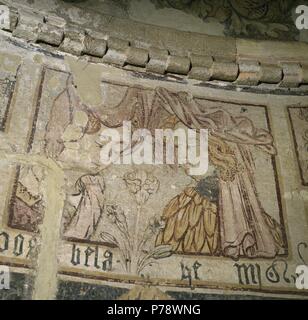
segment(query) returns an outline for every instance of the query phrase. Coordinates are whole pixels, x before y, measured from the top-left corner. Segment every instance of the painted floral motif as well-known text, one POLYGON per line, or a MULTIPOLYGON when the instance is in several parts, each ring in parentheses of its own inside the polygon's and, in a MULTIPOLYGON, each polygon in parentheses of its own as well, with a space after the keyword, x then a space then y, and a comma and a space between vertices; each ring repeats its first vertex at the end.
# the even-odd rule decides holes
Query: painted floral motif
POLYGON ((118 231, 113 234, 105 231, 100 234, 103 241, 113 244, 119 248, 121 252, 123 266, 127 272, 139 274, 148 266, 154 264, 156 260, 168 257, 171 255, 172 246, 168 245, 155 245, 154 241, 160 231, 163 229, 164 225, 158 218, 154 216, 148 220, 145 229, 140 228, 140 219, 143 214, 144 206, 151 196, 157 192, 159 187, 159 182, 157 178, 151 174, 143 170, 136 170, 126 174, 124 177, 128 191, 133 194, 137 205, 137 212, 134 213, 134 217, 130 217, 130 219, 135 219, 132 229, 128 226, 128 218, 123 209, 118 204, 110 204, 106 206, 107 215, 109 220, 118 231))
POLYGON ((149 198, 153 193, 156 193, 159 187, 159 182, 156 177, 153 176, 144 171, 136 171, 126 174, 124 178, 124 179, 129 190, 129 191, 135 195, 137 203, 140 205, 144 204, 149 198))
POLYGON ((210 18, 214 18, 225 25, 225 34, 229 36, 246 37, 261 38, 259 39, 270 38, 285 40, 294 40, 298 33, 292 20, 292 8, 296 7, 298 1, 286 0, 248 0, 244 1, 240 0, 220 0, 216 1, 204 0, 151 0, 158 8, 169 7, 181 10, 198 17, 205 21, 210 18))

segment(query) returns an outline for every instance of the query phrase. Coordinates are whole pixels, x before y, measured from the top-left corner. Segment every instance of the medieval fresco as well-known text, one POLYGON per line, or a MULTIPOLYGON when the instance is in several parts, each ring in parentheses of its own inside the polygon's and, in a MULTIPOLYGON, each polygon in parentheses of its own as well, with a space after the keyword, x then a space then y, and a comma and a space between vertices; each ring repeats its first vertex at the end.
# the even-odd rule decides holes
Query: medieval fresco
MULTIPOLYGON (((64 164, 79 160, 80 169, 85 172, 76 178, 74 173, 68 173, 68 177, 73 176, 71 191, 67 196, 67 205, 64 211, 64 236, 68 238, 106 242, 117 247, 121 247, 119 240, 107 225, 111 222, 127 246, 138 234, 138 229, 144 229, 143 238, 135 239, 141 252, 148 241, 155 240, 155 248, 161 248, 164 252, 157 252, 163 256, 169 253, 221 255, 237 259, 241 256, 246 257, 266 257, 271 258, 286 252, 284 228, 278 197, 279 190, 276 184, 274 159, 276 151, 271 134, 268 129, 265 106, 242 106, 194 98, 183 92, 172 92, 162 88, 147 90, 140 88, 118 86, 114 84, 102 83, 106 93, 106 104, 95 109, 80 102, 72 83, 66 82, 64 90, 52 102, 45 140, 45 151, 64 164), (136 166, 132 168, 116 166, 102 167, 99 162, 99 134, 101 127, 121 129, 123 120, 130 120, 136 128, 146 128, 153 132, 155 128, 176 128, 176 126, 203 127, 211 130, 209 146, 210 152, 210 171, 204 176, 190 176, 183 167, 166 167, 136 166), (267 177, 274 198, 269 201, 261 201, 267 197, 262 192, 261 181, 256 181, 255 173, 258 167, 267 177), (114 108, 111 100, 116 91, 119 102, 114 108), (129 230, 130 219, 137 230, 129 230), (135 204, 127 212, 127 203, 135 204), (140 222, 146 224, 139 227, 140 222), (112 107, 107 109, 110 102, 112 107), (166 181, 172 181, 172 185, 166 181)), ((125 259, 132 260, 125 248, 125 259)), ((68 74, 67 81, 72 81, 68 74)), ((131 143, 138 144, 138 140, 131 143)))
POLYGON ((0 131, 4 131, 5 127, 6 119, 8 115, 11 100, 15 84, 15 78, 13 74, 3 73, 5 74, 0 74, 0 131))
POLYGON ((290 107, 288 108, 292 129, 298 161, 302 182, 303 185, 308 186, 308 106, 301 107, 294 107, 290 107))
MULTIPOLYGON (((277 151, 270 128, 267 107, 260 105, 244 105, 195 97, 186 92, 169 90, 162 87, 146 88, 105 81, 101 83, 102 102, 100 106, 85 105, 80 98, 71 73, 45 68, 42 77, 40 102, 37 107, 37 121, 29 147, 30 153, 38 153, 55 160, 65 173, 65 198, 62 216, 61 236, 62 240, 59 252, 60 274, 100 278, 100 274, 112 281, 116 279, 124 283, 139 276, 154 280, 163 277, 168 283, 175 284, 182 278, 187 287, 191 287, 191 280, 186 280, 190 268, 195 271, 195 283, 201 285, 204 278, 202 267, 207 259, 213 256, 215 264, 221 260, 233 263, 241 258, 252 259, 260 258, 271 260, 288 255, 288 244, 280 198, 280 191, 277 179, 276 162, 277 151), (104 165, 100 162, 100 151, 103 146, 99 136, 104 128, 116 128, 120 133, 123 129, 123 121, 131 121, 133 129, 145 128, 154 134, 155 128, 209 128, 209 169, 203 176, 190 175, 185 165, 116 164, 104 165), (189 258, 189 267, 182 261, 189 258), (178 275, 173 271, 178 268, 178 275)), ((30 168, 19 171, 10 221, 12 226, 34 232, 44 213, 44 200, 40 191, 40 184, 44 178, 44 174, 30 168), (37 187, 30 191, 27 186, 37 187)), ((131 144, 137 148, 141 141, 135 140, 131 144)))
MULTIPOLYGON (((295 218, 286 204, 281 181, 281 155, 273 121, 273 110, 266 103, 236 101, 226 95, 213 97, 200 89, 196 95, 187 85, 171 84, 162 80, 148 81, 108 76, 108 68, 98 82, 99 104, 86 102, 80 90, 76 72, 61 64, 56 65, 23 66, 20 77, 26 77, 30 68, 37 80, 30 83, 27 92, 33 92, 32 98, 22 103, 24 92, 15 91, 6 130, 2 135, 9 145, 14 143, 12 132, 18 131, 20 154, 13 149, 1 155, 0 168, 1 178, 0 263, 22 269, 25 276, 34 280, 26 284, 26 294, 35 286, 34 295, 39 295, 38 281, 52 282, 48 276, 52 275, 54 297, 65 299, 74 297, 82 299, 130 299, 145 298, 175 299, 217 295, 219 290, 255 294, 292 294, 305 296, 305 292, 295 289, 295 265, 306 264, 307 244, 303 231, 298 231, 298 223, 305 228, 303 215, 295 218), (155 139, 156 129, 185 130, 195 129, 199 141, 202 129, 208 129, 209 164, 206 173, 194 175, 191 170, 192 163, 184 164, 179 161, 180 142, 175 143, 174 164, 158 163, 140 163, 126 164, 114 162, 106 164, 101 161, 101 152, 108 142, 104 133, 111 129, 124 136, 125 122, 131 123, 131 133, 139 129, 147 129, 147 139, 155 139), (29 113, 19 125, 11 125, 21 109, 29 102, 29 113)), ((306 180, 305 158, 305 108, 289 108, 297 145, 300 165, 306 180)), ((122 157, 128 152, 139 154, 145 140, 132 134, 129 147, 123 139, 119 141, 122 157)), ((22 283, 17 287, 22 296, 24 288, 22 283)), ((300 202, 297 213, 304 213, 300 202)))
MULTIPOLYGON (((34 165, 20 164, 10 161, 2 154, 3 150, 17 151, 22 143, 23 137, 17 134, 15 139, 13 135, 14 130, 18 131, 18 124, 14 120, 10 121, 14 114, 14 97, 17 91, 17 83, 19 75, 20 59, 14 55, 9 56, 1 53, 0 56, 1 67, 0 74, 0 127, 1 135, 0 139, 1 143, 0 172, 1 177, 0 196, 1 200, 0 217, 0 265, 17 266, 27 271, 24 275, 18 272, 13 277, 12 284, 15 291, 10 293, 0 293, 0 297, 17 297, 23 295, 23 279, 29 277, 28 271, 32 268, 38 251, 39 238, 33 232, 38 222, 38 211, 41 206, 41 198, 42 194, 38 191, 38 185, 43 178, 42 173, 34 178, 33 173, 37 174, 42 169, 34 165), (16 139, 21 143, 15 143, 16 139)), ((29 284, 27 292, 31 289, 29 284)))

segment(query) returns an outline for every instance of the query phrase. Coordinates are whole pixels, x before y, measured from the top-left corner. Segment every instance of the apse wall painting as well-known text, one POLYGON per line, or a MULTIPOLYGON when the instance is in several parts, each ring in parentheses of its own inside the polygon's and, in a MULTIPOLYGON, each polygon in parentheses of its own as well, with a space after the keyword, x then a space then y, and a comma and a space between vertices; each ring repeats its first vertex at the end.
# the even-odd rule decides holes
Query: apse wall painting
MULTIPOLYGON (((61 237, 58 254, 59 274, 81 279, 91 279, 124 285, 142 280, 163 287, 178 287, 188 291, 194 288, 222 288, 236 290, 244 287, 248 290, 267 290, 263 283, 272 284, 268 270, 289 257, 287 235, 276 166, 277 151, 270 126, 267 107, 260 105, 239 104, 193 96, 189 92, 172 90, 159 86, 151 88, 106 81, 101 82, 103 100, 100 106, 86 105, 81 101, 71 73, 45 68, 43 74, 40 95, 38 99, 35 121, 28 146, 29 154, 39 154, 55 162, 64 171, 65 183, 63 187, 65 198, 62 214, 61 237), (158 128, 204 128, 209 129, 209 169, 206 174, 198 176, 190 175, 186 165, 103 165, 100 161, 101 140, 100 133, 107 128, 123 129, 123 121, 131 121, 133 129, 146 128, 152 133, 158 128)), ((13 185, 8 207, 7 226, 14 230, 38 237, 40 233, 39 227, 44 219, 47 203, 44 187, 46 183, 46 172, 38 166, 20 165, 15 168, 13 185)), ((291 108, 301 121, 303 116, 301 109, 291 108)), ((277 292, 290 289, 278 287, 277 292)), ((135 146, 141 141, 132 141, 135 146)))

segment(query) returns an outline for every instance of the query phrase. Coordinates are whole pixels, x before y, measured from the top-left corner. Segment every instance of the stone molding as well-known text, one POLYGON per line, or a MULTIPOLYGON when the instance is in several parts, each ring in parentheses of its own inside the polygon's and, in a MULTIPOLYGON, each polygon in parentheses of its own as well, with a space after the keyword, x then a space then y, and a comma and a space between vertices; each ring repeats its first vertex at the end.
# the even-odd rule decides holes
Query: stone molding
MULTIPOLYGON (((296 88, 303 84, 308 84, 308 44, 293 42, 258 41, 208 36, 202 36, 208 50, 204 50, 205 54, 197 54, 188 50, 186 55, 175 54, 173 48, 162 48, 151 46, 151 40, 147 45, 143 44, 138 46, 138 41, 133 41, 113 36, 110 32, 99 33, 93 30, 87 30, 76 24, 75 25, 58 16, 43 15, 45 13, 35 13, 31 10, 10 8, 11 24, 10 29, 5 31, 11 32, 13 36, 34 43, 51 45, 51 49, 59 50, 77 56, 87 55, 93 57, 93 61, 115 65, 120 67, 129 66, 138 67, 146 72, 161 74, 171 73, 202 81, 210 81, 217 80, 231 82, 237 85, 256 86, 262 83, 269 84, 274 84, 282 88, 296 88), (213 45, 213 50, 208 49, 213 45)), ((183 37, 188 36, 183 31, 183 37)))

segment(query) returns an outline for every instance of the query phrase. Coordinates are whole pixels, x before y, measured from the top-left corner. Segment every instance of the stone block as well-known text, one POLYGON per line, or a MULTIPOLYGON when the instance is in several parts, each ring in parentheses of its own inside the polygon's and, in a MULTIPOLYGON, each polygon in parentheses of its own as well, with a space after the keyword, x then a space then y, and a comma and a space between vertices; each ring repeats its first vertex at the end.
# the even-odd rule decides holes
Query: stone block
POLYGON ((282 69, 280 66, 272 64, 265 64, 261 63, 260 68, 261 66, 260 73, 260 82, 263 83, 278 83, 281 81, 282 77, 282 69))
POLYGON ((114 65, 124 66, 127 59, 127 50, 129 46, 129 41, 127 41, 120 39, 112 37, 110 37, 107 42, 108 48, 107 52, 103 58, 102 61, 105 63, 116 64, 114 65))
POLYGON ((168 52, 167 50, 155 48, 154 49, 153 47, 149 49, 149 61, 146 66, 146 71, 162 74, 164 74, 167 68, 168 52))
POLYGON ((237 63, 229 62, 222 62, 214 61, 212 68, 212 79, 217 80, 231 81, 235 81, 237 79, 239 68, 237 63))
POLYGON ((283 78, 279 85, 281 87, 298 87, 301 82, 302 82, 302 69, 300 65, 301 64, 296 63, 282 62, 281 65, 283 72, 283 78))
POLYGON ((212 75, 212 69, 211 69, 213 62, 213 58, 210 56, 204 56, 192 54, 190 57, 192 67, 189 73, 189 78, 191 78, 199 80, 206 81, 210 80, 210 79, 212 75))
POLYGON ((84 39, 85 37, 84 32, 78 29, 68 27, 65 31, 65 35, 64 40, 61 45, 61 49, 66 52, 79 56, 81 55, 84 49, 84 39))
POLYGON ((64 35, 64 33, 63 29, 49 24, 43 23, 42 22, 39 26, 38 34, 37 39, 38 42, 42 42, 53 45, 58 46, 60 45, 63 39, 64 35))
POLYGON ((137 66, 145 67, 149 59, 149 55, 148 50, 139 48, 131 47, 130 46, 127 50, 127 58, 126 62, 129 64, 137 66))
POLYGON ((87 35, 84 40, 84 46, 83 53, 102 58, 105 54, 107 49, 107 43, 105 40, 101 39, 95 38, 89 35, 87 35))
POLYGON ((245 85, 254 86, 258 85, 258 84, 260 80, 260 65, 258 61, 252 60, 248 60, 244 59, 246 60, 240 60, 239 63, 239 74, 236 83, 240 85, 245 85))
POLYGON ((174 56, 170 55, 168 58, 167 65, 167 72, 175 73, 180 74, 184 74, 184 75, 188 74, 188 73, 190 69, 190 60, 188 57, 174 56))

